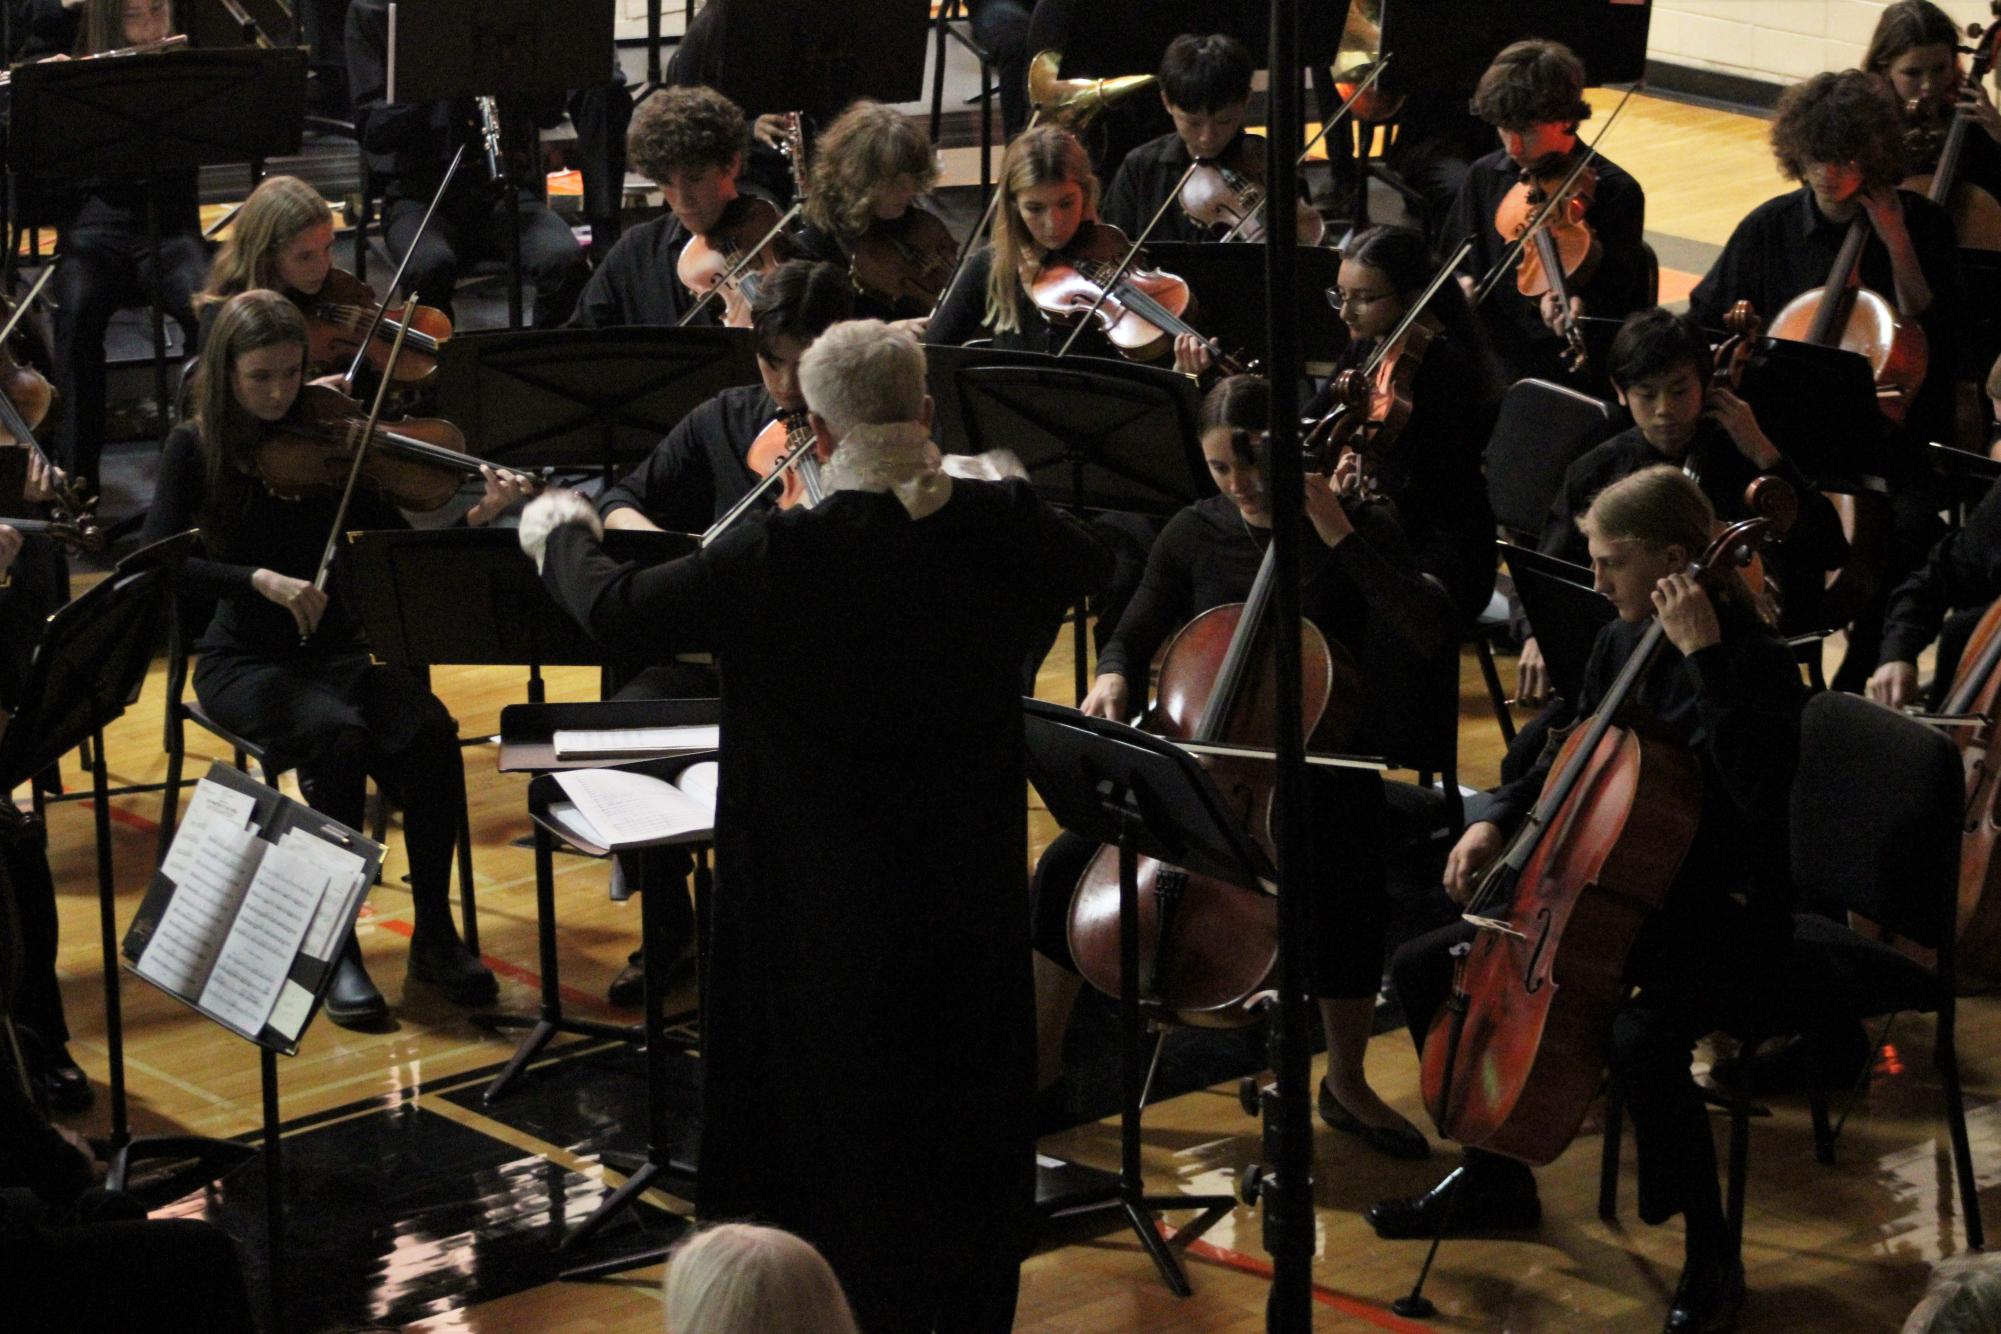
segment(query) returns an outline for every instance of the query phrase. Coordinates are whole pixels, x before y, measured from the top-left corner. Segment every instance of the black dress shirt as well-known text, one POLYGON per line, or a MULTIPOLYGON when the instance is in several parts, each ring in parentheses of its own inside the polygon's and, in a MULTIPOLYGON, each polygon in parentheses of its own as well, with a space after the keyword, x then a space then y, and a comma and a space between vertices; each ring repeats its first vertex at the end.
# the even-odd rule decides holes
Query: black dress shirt
POLYGON ((2001 487, 1991 487, 1960 528, 1941 538, 1924 564, 1893 592, 1886 610, 1880 661, 1913 661, 1938 636, 1948 611, 1985 606, 2001 595, 2001 487))
POLYGON ((757 436, 779 413, 776 403, 760 384, 725 389, 676 425, 640 466, 603 495, 599 503, 599 513, 608 516, 618 509, 635 509, 667 531, 699 533, 730 509, 760 480, 750 471, 746 459, 757 436))
MULTIPOLYGON (((678 326, 696 300, 677 277, 676 265, 692 234, 671 214, 647 221, 625 233, 595 269, 569 322, 569 327, 678 326)), ((720 321, 721 299, 715 300, 689 323, 698 327, 715 327, 720 321)))

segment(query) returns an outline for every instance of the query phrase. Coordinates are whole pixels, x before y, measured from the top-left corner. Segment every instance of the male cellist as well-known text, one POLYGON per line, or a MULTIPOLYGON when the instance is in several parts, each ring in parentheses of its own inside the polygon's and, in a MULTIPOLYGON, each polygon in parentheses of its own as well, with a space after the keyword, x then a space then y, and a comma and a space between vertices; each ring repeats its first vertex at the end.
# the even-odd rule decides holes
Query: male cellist
MULTIPOLYGON (((1703 796, 1697 832, 1664 903, 1644 925, 1624 971, 1636 989, 1614 1018, 1608 1056, 1631 1113, 1639 1157, 1639 1211, 1650 1224, 1683 1214, 1687 1258, 1665 1328, 1672 1334, 1730 1329, 1744 1297, 1743 1270, 1723 1211, 1707 1117, 1688 1068, 1694 1041, 1741 1013, 1789 935, 1788 804, 1805 692, 1791 650, 1757 615, 1733 574, 1720 597, 1703 590, 1688 571, 1709 541, 1714 513, 1699 488, 1678 469, 1657 465, 1601 491, 1579 523, 1589 544, 1595 586, 1618 613, 1594 644, 1574 717, 1588 718, 1656 616, 1668 639, 1627 704, 1650 716, 1649 735, 1681 744, 1700 760, 1703 796)), ((1533 1175, 1524 1163, 1468 1147, 1461 1167, 1425 1195, 1379 1202, 1365 1216, 1386 1239, 1432 1236, 1451 1196, 1453 1233, 1535 1227, 1542 1215, 1533 1175)), ((1446 890, 1462 906, 1531 809, 1552 769, 1553 753, 1546 753, 1530 771, 1469 807, 1469 825, 1445 864, 1446 890)), ((1420 1050, 1453 985, 1453 947, 1472 938, 1476 928, 1463 920, 1407 943, 1391 962, 1392 981, 1420 1050)))

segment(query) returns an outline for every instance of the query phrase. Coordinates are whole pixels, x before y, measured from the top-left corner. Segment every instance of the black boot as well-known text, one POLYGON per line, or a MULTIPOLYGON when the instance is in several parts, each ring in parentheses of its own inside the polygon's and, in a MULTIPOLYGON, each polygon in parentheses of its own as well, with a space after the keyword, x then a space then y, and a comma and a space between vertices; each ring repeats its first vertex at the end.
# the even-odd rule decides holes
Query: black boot
POLYGON ((89 1079, 64 1046, 56 1046, 42 1061, 39 1077, 51 1112, 66 1113, 87 1110, 92 1104, 94 1095, 89 1079))
POLYGON ((440 926, 419 925, 412 933, 407 976, 438 988, 453 1003, 468 1006, 491 1004, 498 996, 497 980, 489 968, 465 945, 448 920, 440 926))
POLYGON ((1436 1234, 1454 1193, 1460 1197, 1451 1206, 1449 1236, 1533 1228, 1541 1221, 1541 1209, 1533 1176, 1523 1164, 1469 1149, 1464 1164, 1423 1195, 1382 1200, 1365 1211, 1365 1218, 1384 1239, 1428 1239, 1436 1234))
POLYGON ((384 1022, 388 1016, 388 1006, 368 975, 355 937, 351 933, 336 963, 334 977, 325 997, 324 1008, 329 1020, 345 1029, 365 1029, 384 1022))
POLYGON ((1741 1261, 1731 1255, 1710 1259, 1691 1256, 1684 1268, 1664 1328, 1664 1334, 1726 1334, 1736 1328, 1737 1318, 1746 1297, 1744 1272, 1741 1261))

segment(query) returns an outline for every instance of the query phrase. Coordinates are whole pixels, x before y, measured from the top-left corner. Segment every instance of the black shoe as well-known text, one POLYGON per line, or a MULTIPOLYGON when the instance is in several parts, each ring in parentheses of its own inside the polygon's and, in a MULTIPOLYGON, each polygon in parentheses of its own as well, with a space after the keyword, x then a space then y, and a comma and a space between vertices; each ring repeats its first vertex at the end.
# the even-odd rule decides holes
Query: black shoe
POLYGON ((64 1047, 57 1047, 41 1072, 42 1085, 50 1111, 66 1113, 87 1110, 94 1100, 94 1093, 88 1078, 64 1047))
POLYGON ((1497 1182, 1478 1175, 1468 1178, 1467 1169, 1461 1166, 1423 1195, 1379 1201, 1363 1215, 1380 1237, 1387 1239, 1428 1239, 1437 1234, 1447 1202, 1458 1183, 1466 1182, 1465 1192, 1452 1211, 1448 1236, 1533 1228, 1541 1221, 1541 1208, 1531 1180, 1526 1190, 1508 1179, 1497 1182))
POLYGON ((1428 1142, 1421 1133, 1407 1126, 1381 1127, 1365 1123, 1348 1111, 1336 1096, 1324 1078, 1318 1089, 1318 1109, 1321 1119, 1334 1129, 1359 1138, 1372 1149, 1391 1157, 1408 1160, 1427 1159, 1430 1151, 1428 1142))
MULTIPOLYGON (((627 1008, 638 1008, 644 1003, 644 950, 635 950, 629 956, 627 965, 623 967, 608 988, 607 997, 613 1004, 627 1008)), ((663 985, 672 986, 694 969, 696 958, 693 941, 681 945, 674 962, 668 970, 663 985)))
POLYGON ((498 996, 497 978, 453 931, 432 936, 416 935, 412 938, 407 971, 408 977, 435 987, 454 1003, 466 1006, 478 1006, 492 1003, 498 996))
POLYGON ((1664 1334, 1726 1334, 1734 1330, 1746 1296, 1744 1272, 1741 1261, 1733 1259, 1719 1264, 1690 1261, 1683 1270, 1664 1328, 1664 1334))
POLYGON ((339 1026, 351 1029, 366 1029, 382 1023, 388 1018, 388 1006, 369 976, 357 948, 351 943, 336 961, 334 977, 325 996, 324 1009, 329 1020, 339 1026))

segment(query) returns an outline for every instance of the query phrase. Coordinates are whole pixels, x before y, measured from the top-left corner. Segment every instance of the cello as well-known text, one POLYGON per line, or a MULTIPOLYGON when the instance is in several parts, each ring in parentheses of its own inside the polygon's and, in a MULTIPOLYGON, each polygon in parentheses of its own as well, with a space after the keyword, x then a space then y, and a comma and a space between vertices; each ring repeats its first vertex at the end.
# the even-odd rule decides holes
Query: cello
MULTIPOLYGON (((1138 864, 1139 958, 1143 996, 1189 1026, 1236 1027, 1254 1021, 1250 1000, 1269 987, 1277 959, 1277 903, 1272 896, 1142 857, 1138 864)), ((1276 738, 1276 667, 1270 623, 1277 594, 1273 549, 1268 546, 1246 601, 1207 609, 1180 629, 1165 648, 1154 705, 1140 725, 1146 730, 1199 746, 1236 746, 1268 751, 1276 738)), ((1068 913, 1068 939, 1080 975, 1106 995, 1121 995, 1120 881, 1118 848, 1106 844, 1096 851, 1079 882, 1068 913)), ((1351 655, 1310 621, 1301 622, 1301 716, 1310 749, 1344 748, 1360 719, 1361 675, 1351 655)), ((1204 755, 1203 762, 1223 795, 1267 853, 1274 853, 1273 804, 1277 768, 1267 760, 1204 755)))
POLYGON ((1997 725, 2001 725, 2001 600, 1995 601, 1982 616, 1965 647, 1942 709, 1941 721, 1952 724, 1945 731, 1962 753, 1966 784, 1956 928, 1957 969, 1962 991, 1984 990, 2001 981, 2001 873, 2001 860, 1997 859, 1997 837, 2001 835, 2001 782, 1997 782, 1997 725))
MULTIPOLYGON (((1946 208, 1952 217, 1955 236, 1961 248, 1994 252, 2001 251, 2001 204, 1986 189, 1959 178, 1966 140, 1975 120, 1963 106, 1953 106, 1941 141, 1932 137, 1938 133, 1923 122, 1913 127, 1916 136, 1927 143, 1937 142, 1936 159, 1931 171, 1904 179, 1900 187, 1919 193, 1946 208)), ((1968 33, 1974 43, 1969 67, 1961 74, 1954 55, 1955 91, 1964 86, 1981 84, 1992 66, 1997 43, 2001 43, 2001 0, 1993 0, 1989 7, 1997 17, 1984 28, 1970 24, 1968 33)), ((1922 104, 1916 98, 1905 108, 1908 116, 1930 115, 1922 104)))
MULTIPOLYGON (((1658 618, 1648 626, 1593 716, 1567 737, 1533 810, 1505 851, 1484 873, 1463 915, 1478 930, 1471 943, 1457 947, 1452 991, 1425 1038, 1421 1077, 1424 1102, 1442 1136, 1534 1165, 1550 1162, 1570 1143, 1600 1087, 1610 1023, 1624 993, 1623 964, 1648 913, 1662 903, 1696 835, 1702 800, 1701 772, 1694 754, 1616 724, 1621 708, 1639 687, 1667 635, 1658 618)), ((1734 523, 1710 543, 1689 573, 1708 588, 1731 575, 1776 534, 1767 519, 1734 523)))

